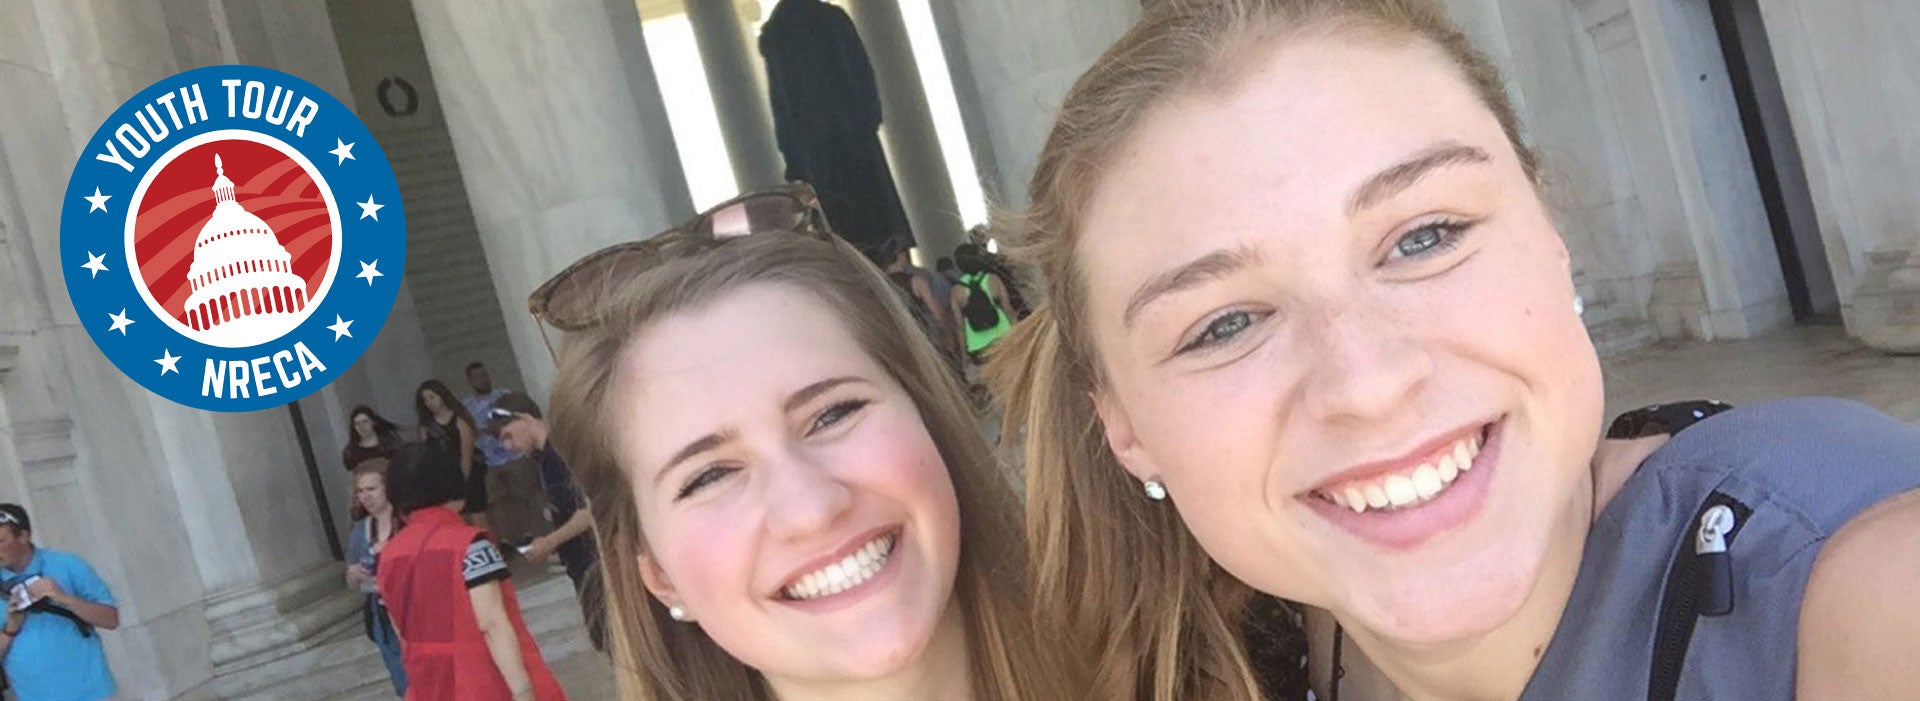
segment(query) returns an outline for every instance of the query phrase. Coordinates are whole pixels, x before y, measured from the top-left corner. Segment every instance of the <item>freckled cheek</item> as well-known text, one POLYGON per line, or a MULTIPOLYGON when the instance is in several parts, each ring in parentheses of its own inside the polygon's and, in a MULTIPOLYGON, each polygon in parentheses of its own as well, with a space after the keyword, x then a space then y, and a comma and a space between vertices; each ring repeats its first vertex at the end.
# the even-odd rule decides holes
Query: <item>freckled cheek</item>
POLYGON ((1256 495, 1266 480, 1267 462, 1260 453, 1278 431, 1279 405, 1290 392, 1286 384, 1290 375, 1272 359, 1256 355, 1203 374, 1185 376, 1134 396, 1129 407, 1139 438, 1160 467, 1164 477, 1189 496, 1214 495, 1224 500, 1256 495))

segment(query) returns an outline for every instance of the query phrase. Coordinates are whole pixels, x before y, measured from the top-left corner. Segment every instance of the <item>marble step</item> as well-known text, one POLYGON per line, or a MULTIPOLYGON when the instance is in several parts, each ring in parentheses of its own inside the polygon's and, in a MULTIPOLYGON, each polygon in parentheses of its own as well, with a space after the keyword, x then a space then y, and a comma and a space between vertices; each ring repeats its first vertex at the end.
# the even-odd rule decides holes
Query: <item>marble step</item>
MULTIPOLYGON (((374 645, 366 639, 357 614, 346 628, 328 631, 324 640, 316 642, 311 648, 248 671, 245 679, 233 679, 221 687, 235 690, 222 696, 235 701, 303 701, 393 698, 384 665, 374 645)), ((566 577, 532 570, 514 575, 529 586, 517 591, 524 620, 540 645, 543 657, 550 661, 590 648, 570 581, 566 577)))

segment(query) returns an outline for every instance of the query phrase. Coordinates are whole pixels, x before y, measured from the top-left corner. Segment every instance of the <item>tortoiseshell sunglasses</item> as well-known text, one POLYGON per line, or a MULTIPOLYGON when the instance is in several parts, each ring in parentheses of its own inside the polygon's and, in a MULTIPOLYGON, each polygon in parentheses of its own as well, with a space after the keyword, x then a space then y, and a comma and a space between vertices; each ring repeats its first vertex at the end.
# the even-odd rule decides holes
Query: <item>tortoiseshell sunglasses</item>
POLYGON ((539 286, 528 298, 529 309, 537 322, 551 358, 557 357, 544 327, 549 324, 566 333, 591 328, 601 322, 606 298, 625 281, 669 260, 705 249, 717 240, 774 232, 794 233, 827 240, 833 236, 814 190, 805 183, 795 183, 768 190, 745 194, 707 209, 687 222, 646 239, 616 244, 586 255, 539 286))

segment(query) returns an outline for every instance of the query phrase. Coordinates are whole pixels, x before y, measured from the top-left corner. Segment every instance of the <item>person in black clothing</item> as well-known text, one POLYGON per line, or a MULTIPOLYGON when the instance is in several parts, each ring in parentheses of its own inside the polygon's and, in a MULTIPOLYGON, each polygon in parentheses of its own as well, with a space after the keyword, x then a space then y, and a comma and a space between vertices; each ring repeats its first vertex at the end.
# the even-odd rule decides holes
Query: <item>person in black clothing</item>
POLYGON ((522 553, 529 562, 539 563, 554 555, 559 557, 579 596, 590 638, 596 649, 604 650, 604 609, 599 591, 597 556, 590 515, 581 491, 565 462, 548 442, 549 431, 539 407, 531 398, 519 393, 508 393, 496 401, 487 418, 489 430, 510 450, 528 456, 537 466, 540 489, 548 499, 555 527, 551 533, 533 539, 522 553))
POLYGON ((881 103, 872 68, 853 22, 842 9, 821 0, 781 0, 763 27, 757 44, 765 61, 777 142, 786 164, 785 178, 812 184, 832 229, 868 256, 878 260, 890 242, 912 243, 911 231, 877 133, 882 120, 881 103))
MULTIPOLYGON (((395 451, 404 441, 397 426, 366 405, 357 405, 349 412, 349 435, 342 454, 343 467, 349 472, 353 472, 365 462, 376 459, 389 460, 395 451)), ((349 498, 351 520, 356 521, 366 517, 367 513, 357 499, 349 498)))
POLYGON ((472 417, 444 383, 437 380, 429 380, 422 383, 416 391, 416 410, 421 441, 439 444, 448 454, 458 456, 458 469, 467 486, 460 513, 468 524, 490 532, 486 512, 489 506, 484 467, 476 465, 476 448, 477 428, 472 417))
POLYGON ((391 459, 393 451, 403 440, 397 425, 383 417, 367 405, 356 405, 349 413, 350 434, 342 453, 343 466, 349 472, 353 471, 363 462, 377 458, 391 459))

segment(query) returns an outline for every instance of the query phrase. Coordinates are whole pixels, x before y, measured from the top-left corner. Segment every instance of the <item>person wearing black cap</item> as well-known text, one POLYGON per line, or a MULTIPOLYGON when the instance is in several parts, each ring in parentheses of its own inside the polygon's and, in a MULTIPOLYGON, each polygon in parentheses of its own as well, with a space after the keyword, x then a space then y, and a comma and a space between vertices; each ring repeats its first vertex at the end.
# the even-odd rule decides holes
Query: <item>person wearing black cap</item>
POLYGON ((119 627, 119 613, 109 588, 89 564, 75 554, 34 546, 30 518, 22 506, 0 503, 0 569, 0 585, 10 594, 4 628, 0 630, 0 655, 4 655, 4 669, 16 695, 22 701, 50 699, 91 701, 112 697, 116 689, 97 630, 111 630, 119 627))
POLYGON ((591 640, 597 649, 604 649, 604 612, 600 604, 598 577, 594 567, 597 557, 590 514, 585 507, 585 499, 567 464, 549 444, 549 429, 537 404, 523 393, 509 393, 497 399, 486 417, 488 430, 495 435, 506 449, 530 457, 537 467, 539 487, 549 501, 555 529, 548 534, 534 538, 521 554, 531 562, 539 563, 557 554, 579 594, 591 640))

